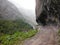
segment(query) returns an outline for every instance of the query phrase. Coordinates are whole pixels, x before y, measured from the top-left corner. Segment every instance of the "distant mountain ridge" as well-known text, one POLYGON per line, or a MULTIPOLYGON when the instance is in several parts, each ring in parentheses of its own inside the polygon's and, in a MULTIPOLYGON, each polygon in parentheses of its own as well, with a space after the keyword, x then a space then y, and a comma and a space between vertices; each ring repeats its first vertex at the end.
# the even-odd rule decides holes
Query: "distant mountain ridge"
POLYGON ((12 3, 7 0, 0 0, 0 19, 6 19, 11 20, 22 19, 26 22, 30 24, 30 25, 34 27, 34 26, 38 25, 37 24, 35 20, 35 15, 34 17, 35 13, 35 12, 31 10, 29 10, 22 8, 23 7, 18 8, 12 3))

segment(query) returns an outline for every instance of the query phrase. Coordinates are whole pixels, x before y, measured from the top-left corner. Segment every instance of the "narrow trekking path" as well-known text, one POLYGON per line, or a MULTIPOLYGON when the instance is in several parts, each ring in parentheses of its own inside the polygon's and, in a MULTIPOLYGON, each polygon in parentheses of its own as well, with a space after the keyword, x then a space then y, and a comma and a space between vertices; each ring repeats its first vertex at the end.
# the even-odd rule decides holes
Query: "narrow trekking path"
POLYGON ((49 26, 42 27, 41 25, 41 27, 39 26, 38 30, 39 30, 37 34, 33 37, 32 38, 25 41, 24 44, 25 45, 57 45, 56 39, 57 37, 57 32, 58 28, 57 27, 49 26))

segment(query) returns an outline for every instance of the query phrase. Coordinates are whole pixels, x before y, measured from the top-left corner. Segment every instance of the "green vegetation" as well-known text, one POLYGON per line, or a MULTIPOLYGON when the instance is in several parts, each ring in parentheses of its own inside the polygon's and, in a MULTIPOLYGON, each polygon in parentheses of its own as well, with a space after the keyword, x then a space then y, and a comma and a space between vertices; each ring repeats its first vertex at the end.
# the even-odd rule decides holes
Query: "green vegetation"
POLYGON ((37 33, 37 30, 33 30, 31 26, 30 25, 26 23, 21 20, 14 20, 16 21, 8 20, 0 20, 0 45, 20 45, 24 40, 33 36, 37 33))
POLYGON ((60 45, 60 29, 58 32, 58 45, 60 45))
POLYGON ((60 37, 60 31, 59 29, 58 34, 60 37))

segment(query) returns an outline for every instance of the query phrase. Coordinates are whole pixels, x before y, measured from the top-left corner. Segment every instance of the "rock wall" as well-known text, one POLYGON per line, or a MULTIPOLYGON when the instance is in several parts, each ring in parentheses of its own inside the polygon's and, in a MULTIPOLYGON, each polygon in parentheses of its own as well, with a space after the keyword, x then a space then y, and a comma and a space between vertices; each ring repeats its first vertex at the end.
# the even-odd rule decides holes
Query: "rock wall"
POLYGON ((36 0, 36 22, 37 20, 38 24, 43 25, 59 25, 60 23, 60 0, 36 0))

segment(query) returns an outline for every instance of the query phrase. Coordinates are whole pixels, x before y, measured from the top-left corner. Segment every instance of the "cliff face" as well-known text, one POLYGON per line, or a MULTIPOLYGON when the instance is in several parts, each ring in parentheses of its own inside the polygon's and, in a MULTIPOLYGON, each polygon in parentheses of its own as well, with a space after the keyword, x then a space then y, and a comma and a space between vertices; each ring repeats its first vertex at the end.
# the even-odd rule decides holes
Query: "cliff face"
MULTIPOLYGON (((19 15, 23 15, 19 12, 19 11, 16 6, 6 0, 0 0, 0 19, 12 19, 13 20, 19 17, 19 15)), ((21 17, 22 16, 20 16, 20 17, 21 17)))
POLYGON ((36 0, 36 20, 39 24, 46 25, 51 25, 49 24, 55 25, 59 25, 60 23, 60 0, 36 0))

